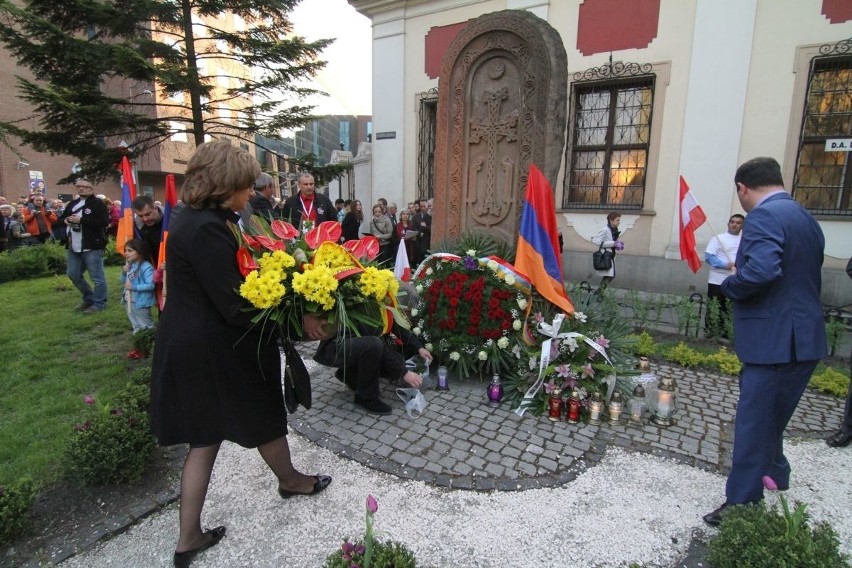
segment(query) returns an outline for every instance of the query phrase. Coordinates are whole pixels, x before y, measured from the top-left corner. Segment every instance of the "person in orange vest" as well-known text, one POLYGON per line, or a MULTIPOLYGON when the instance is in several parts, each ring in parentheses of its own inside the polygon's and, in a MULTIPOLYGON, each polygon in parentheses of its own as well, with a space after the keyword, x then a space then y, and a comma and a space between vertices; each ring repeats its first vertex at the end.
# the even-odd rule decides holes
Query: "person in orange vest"
POLYGON ((57 220, 56 214, 51 210, 46 207, 44 195, 39 194, 35 194, 32 199, 26 206, 22 208, 23 222, 28 233, 40 243, 44 243, 50 238, 52 230, 52 226, 57 220))

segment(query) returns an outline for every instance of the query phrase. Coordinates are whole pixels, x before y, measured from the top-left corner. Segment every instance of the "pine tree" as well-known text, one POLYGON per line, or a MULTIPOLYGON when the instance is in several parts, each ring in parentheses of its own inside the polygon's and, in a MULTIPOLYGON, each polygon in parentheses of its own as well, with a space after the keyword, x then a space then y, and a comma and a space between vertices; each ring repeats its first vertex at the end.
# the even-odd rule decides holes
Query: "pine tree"
MULTIPOLYGON (((307 41, 294 33, 288 14, 300 0, 28 0, 22 3, 0 0, 0 40, 18 61, 32 72, 37 81, 17 76, 19 95, 33 106, 37 127, 27 127, 31 120, 0 122, 0 134, 13 134, 37 151, 76 156, 85 175, 97 180, 113 175, 116 163, 127 150, 134 157, 141 156, 181 130, 198 145, 208 137, 226 136, 254 143, 256 134, 274 138, 314 118, 304 98, 319 91, 303 85, 326 64, 317 57, 332 40, 307 41), (118 147, 122 140, 129 145, 126 151, 118 147)), ((336 177, 347 167, 334 165, 332 173, 316 171, 323 177, 336 177)))

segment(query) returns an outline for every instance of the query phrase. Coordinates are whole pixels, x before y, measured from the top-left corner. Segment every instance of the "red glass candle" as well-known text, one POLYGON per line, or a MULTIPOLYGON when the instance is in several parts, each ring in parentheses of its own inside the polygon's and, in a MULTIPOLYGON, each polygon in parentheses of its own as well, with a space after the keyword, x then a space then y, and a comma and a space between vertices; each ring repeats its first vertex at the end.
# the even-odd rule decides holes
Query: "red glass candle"
POLYGON ((548 400, 548 416, 549 420, 554 421, 559 421, 562 411, 562 400, 560 395, 559 395, 558 391, 554 391, 551 395, 548 400))
POLYGON ((581 403, 578 396, 576 391, 569 400, 568 403, 568 407, 566 417, 568 422, 573 423, 579 423, 581 403))

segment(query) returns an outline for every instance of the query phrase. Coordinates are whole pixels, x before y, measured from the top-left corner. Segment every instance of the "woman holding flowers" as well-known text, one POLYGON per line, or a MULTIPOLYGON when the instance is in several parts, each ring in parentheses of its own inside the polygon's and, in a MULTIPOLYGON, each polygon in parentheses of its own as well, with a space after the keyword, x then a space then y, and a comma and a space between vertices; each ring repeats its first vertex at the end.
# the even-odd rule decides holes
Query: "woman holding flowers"
MULTIPOLYGON (((279 349, 274 335, 251 321, 258 312, 236 292, 243 280, 236 261, 238 243, 231 228, 239 219, 237 212, 245 207, 253 183, 261 171, 258 162, 248 153, 223 140, 201 144, 189 161, 180 197, 187 207, 173 220, 167 245, 169 269, 169 301, 160 319, 153 362, 151 409, 151 427, 161 445, 188 443, 190 447, 182 472, 178 541, 174 556, 174 566, 188 566, 196 554, 218 543, 225 534, 225 526, 202 531, 201 514, 216 457, 222 441, 228 440, 245 447, 256 447, 278 480, 277 489, 282 498, 320 493, 331 481, 329 476, 308 476, 297 471, 292 464, 287 437, 286 415, 282 392, 279 349)), ((322 320, 308 316, 302 322, 303 335, 311 339, 322 339, 322 320)))

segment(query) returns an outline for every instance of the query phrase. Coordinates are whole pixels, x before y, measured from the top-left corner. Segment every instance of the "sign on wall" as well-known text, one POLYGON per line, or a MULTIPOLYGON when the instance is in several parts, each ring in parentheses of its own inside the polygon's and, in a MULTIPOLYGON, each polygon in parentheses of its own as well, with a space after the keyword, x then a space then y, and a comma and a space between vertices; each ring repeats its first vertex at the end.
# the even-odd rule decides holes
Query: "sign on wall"
POLYGON ((827 139, 825 145, 825 152, 847 152, 852 151, 852 138, 844 138, 840 139, 827 139))

